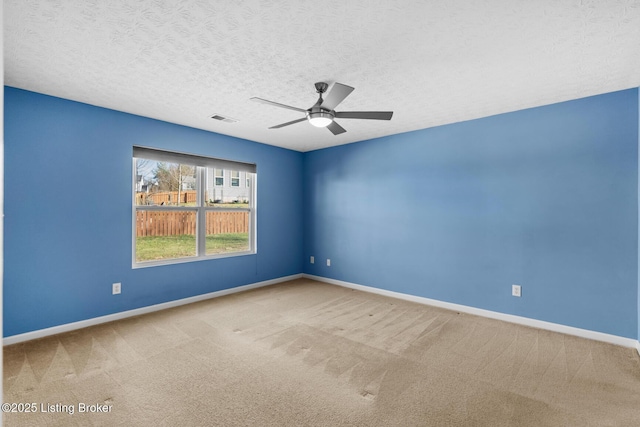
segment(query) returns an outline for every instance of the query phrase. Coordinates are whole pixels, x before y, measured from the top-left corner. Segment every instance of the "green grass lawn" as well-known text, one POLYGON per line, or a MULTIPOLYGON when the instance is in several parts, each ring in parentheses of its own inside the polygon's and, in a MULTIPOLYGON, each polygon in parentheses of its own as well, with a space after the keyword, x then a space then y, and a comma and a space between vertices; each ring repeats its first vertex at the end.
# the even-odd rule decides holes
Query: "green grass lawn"
MULTIPOLYGON (((136 238, 136 262, 196 256, 196 240, 194 235, 179 235, 177 236, 149 236, 136 238)), ((229 234, 206 235, 206 251, 207 255, 217 254, 242 251, 249 249, 248 233, 235 233, 229 234)))
POLYGON ((250 207, 248 203, 207 203, 207 206, 222 208, 242 208, 246 209, 250 207))

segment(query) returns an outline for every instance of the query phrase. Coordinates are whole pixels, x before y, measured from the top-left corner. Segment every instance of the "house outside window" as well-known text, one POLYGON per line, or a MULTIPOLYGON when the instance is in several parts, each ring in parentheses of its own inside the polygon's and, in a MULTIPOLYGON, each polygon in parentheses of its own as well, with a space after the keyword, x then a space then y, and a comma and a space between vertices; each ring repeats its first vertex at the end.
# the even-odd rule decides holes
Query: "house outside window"
POLYGON ((255 193, 246 188, 218 186, 218 180, 224 169, 243 171, 251 182, 256 179, 256 166, 252 164, 164 151, 134 146, 133 155, 133 268, 213 258, 251 254, 256 252, 256 242, 255 193), (141 186, 142 181, 146 183, 145 187, 141 186))

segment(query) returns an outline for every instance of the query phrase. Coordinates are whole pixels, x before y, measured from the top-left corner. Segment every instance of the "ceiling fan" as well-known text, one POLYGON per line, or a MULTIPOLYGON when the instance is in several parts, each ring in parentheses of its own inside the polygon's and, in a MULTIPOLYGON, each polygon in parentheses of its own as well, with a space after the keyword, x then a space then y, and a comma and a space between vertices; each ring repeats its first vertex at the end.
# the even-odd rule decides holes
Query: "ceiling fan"
POLYGON ((370 111, 361 111, 339 112, 333 111, 355 88, 336 82, 324 100, 322 96, 328 88, 328 84, 323 82, 315 83, 316 91, 319 95, 318 101, 309 109, 303 109, 271 101, 256 97, 251 98, 251 100, 274 106, 288 109, 304 113, 306 117, 295 120, 270 127, 269 129, 277 129, 307 120, 313 125, 317 127, 327 127, 335 136, 347 131, 334 120, 335 118, 356 119, 390 120, 394 112, 370 111))

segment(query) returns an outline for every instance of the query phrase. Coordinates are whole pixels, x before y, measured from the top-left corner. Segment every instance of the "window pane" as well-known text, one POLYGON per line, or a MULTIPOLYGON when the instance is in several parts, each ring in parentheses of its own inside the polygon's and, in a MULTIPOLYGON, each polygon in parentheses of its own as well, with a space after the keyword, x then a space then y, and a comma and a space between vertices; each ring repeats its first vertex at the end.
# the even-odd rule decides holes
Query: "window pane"
POLYGON ((216 186, 223 186, 224 184, 224 170, 220 169, 214 169, 215 183, 216 186))
POLYGON ((233 212, 208 210, 206 214, 206 254, 208 255, 247 251, 250 249, 249 240, 249 212, 245 211, 233 212))
POLYGON ((191 165, 155 161, 146 159, 136 159, 136 205, 187 206, 196 206, 197 199, 196 192, 196 167, 191 165))
POLYGON ((249 208, 249 204, 250 188, 243 188, 239 186, 240 180, 239 171, 231 171, 230 176, 231 176, 230 183, 225 183, 223 179, 218 177, 218 173, 222 170, 208 168, 205 173, 206 179, 205 198, 206 206, 212 206, 223 208, 249 208))
POLYGON ((196 256, 196 211, 153 211, 137 210, 136 215, 136 262, 159 260, 196 256))

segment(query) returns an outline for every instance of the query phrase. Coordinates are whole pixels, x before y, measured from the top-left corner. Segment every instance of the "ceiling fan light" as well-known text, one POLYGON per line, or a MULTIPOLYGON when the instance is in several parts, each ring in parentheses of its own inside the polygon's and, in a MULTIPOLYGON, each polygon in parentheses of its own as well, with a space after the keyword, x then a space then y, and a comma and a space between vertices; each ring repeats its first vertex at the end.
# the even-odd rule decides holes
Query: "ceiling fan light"
POLYGON ((312 125, 316 127, 325 127, 329 125, 332 121, 330 118, 326 117, 315 117, 310 119, 309 120, 312 125))
POLYGON ((331 114, 324 112, 313 112, 308 114, 308 119, 311 124, 316 127, 325 127, 329 125, 333 121, 333 117, 331 114))

